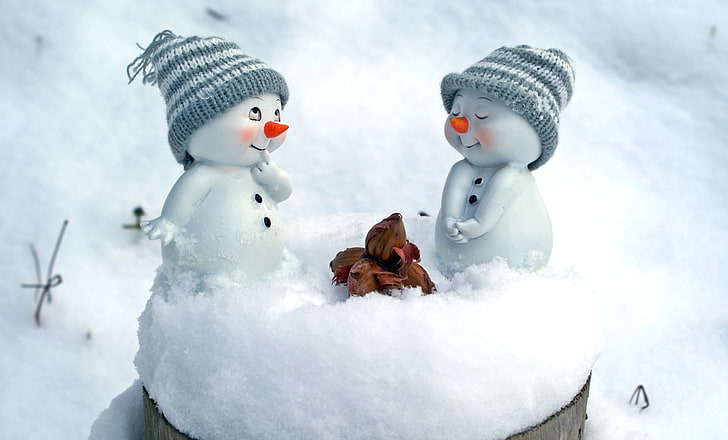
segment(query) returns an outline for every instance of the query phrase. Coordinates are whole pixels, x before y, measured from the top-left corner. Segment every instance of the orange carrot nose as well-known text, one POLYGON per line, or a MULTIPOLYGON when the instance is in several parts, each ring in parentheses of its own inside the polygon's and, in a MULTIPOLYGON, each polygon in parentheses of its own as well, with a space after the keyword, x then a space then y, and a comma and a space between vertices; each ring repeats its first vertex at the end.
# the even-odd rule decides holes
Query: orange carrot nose
POLYGON ((264 133, 266 137, 270 139, 275 138, 279 136, 286 131, 289 127, 288 125, 277 123, 272 121, 268 121, 264 126, 264 133))
POLYGON ((449 119, 451 127, 458 133, 462 134, 467 132, 469 124, 467 119, 464 117, 453 117, 449 119))

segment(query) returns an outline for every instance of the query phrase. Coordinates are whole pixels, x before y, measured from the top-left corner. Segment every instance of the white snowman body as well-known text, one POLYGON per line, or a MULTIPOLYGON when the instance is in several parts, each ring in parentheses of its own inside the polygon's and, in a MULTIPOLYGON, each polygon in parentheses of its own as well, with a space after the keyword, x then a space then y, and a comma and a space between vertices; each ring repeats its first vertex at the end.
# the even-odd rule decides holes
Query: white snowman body
POLYGON ((242 275, 254 278, 275 270, 279 266, 284 245, 284 236, 276 204, 290 197, 292 190, 290 177, 273 162, 269 153, 279 147, 285 139, 286 125, 280 123, 281 103, 277 94, 263 94, 245 100, 199 128, 191 135, 187 152, 195 160, 178 180, 167 197, 160 217, 142 225, 144 232, 152 239, 158 238, 162 240, 163 263, 174 268, 206 274, 242 275))
POLYGON ((445 138, 464 158, 452 167, 443 189, 441 207, 436 224, 435 242, 437 254, 444 272, 450 274, 457 273, 469 265, 486 263, 497 257, 501 257, 514 267, 537 267, 545 265, 550 256, 552 248, 552 231, 549 216, 528 165, 541 155, 540 137, 526 120, 497 99, 476 89, 464 88, 456 93, 451 110, 445 125, 445 138))

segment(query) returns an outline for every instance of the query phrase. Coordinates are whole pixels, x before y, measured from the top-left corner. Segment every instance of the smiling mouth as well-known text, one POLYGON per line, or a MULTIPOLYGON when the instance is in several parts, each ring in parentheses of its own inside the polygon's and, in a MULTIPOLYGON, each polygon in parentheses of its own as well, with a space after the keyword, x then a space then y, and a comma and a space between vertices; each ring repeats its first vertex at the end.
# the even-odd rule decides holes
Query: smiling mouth
POLYGON ((477 142, 469 146, 465 146, 465 148, 469 149, 477 145, 479 145, 479 142, 477 142))
POLYGON ((256 145, 251 144, 250 146, 255 149, 259 151, 265 151, 265 148, 261 148, 254 146, 256 145))

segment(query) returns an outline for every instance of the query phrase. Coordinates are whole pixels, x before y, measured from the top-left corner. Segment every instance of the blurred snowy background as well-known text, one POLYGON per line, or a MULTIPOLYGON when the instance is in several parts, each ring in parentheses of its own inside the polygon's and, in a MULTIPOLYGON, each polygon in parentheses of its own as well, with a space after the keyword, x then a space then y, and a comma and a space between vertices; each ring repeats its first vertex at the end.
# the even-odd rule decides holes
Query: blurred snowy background
POLYGON ((453 2, 396 0, 337 2, 310 0, 271 2, 232 1, 68 2, 4 0, 0 20, 0 187, 2 262, 0 269, 0 439, 84 439, 99 412, 134 381, 137 323, 159 262, 159 245, 122 226, 133 221, 132 209, 141 204, 151 218, 157 216, 169 188, 181 172, 166 146, 165 105, 157 89, 136 83, 128 87, 125 68, 158 31, 169 28, 179 35, 215 35, 235 41, 248 53, 266 61, 286 76, 292 95, 283 117, 291 127, 287 141, 273 157, 294 178, 294 195, 279 208, 288 219, 322 217, 340 212, 414 215, 419 211, 437 214, 442 183, 451 164, 460 158, 441 135, 445 114, 439 96, 439 81, 447 72, 459 72, 501 45, 525 44, 562 49, 574 59, 577 75, 575 95, 562 117, 559 146, 552 160, 534 173, 552 218, 555 244, 551 264, 578 272, 602 303, 605 321, 603 353, 594 370, 586 430, 586 439, 646 439, 719 438, 728 435, 728 297, 726 291, 728 148, 728 4, 719 0, 667 1, 481 1, 453 2), (71 220, 55 269, 64 279, 43 311, 43 327, 35 327, 33 290, 19 287, 36 279, 28 243, 35 243, 45 268, 62 221, 71 220), (642 412, 627 402, 638 383, 644 385, 652 405, 642 412))

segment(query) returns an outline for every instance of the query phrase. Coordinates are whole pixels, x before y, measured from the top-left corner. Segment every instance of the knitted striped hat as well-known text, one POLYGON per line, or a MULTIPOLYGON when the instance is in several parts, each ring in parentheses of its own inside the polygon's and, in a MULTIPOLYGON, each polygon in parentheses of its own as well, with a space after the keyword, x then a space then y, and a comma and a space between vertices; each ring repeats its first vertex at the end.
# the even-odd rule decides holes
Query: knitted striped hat
POLYGON ((452 73, 445 76, 441 84, 441 95, 446 111, 450 113, 456 91, 462 88, 473 88, 499 100, 526 119, 534 128, 541 140, 542 152, 541 156, 529 165, 529 169, 534 170, 544 164, 552 155, 558 143, 559 112, 565 107, 572 95, 575 76, 572 62, 566 54, 557 49, 540 49, 523 45, 514 47, 501 47, 486 57, 465 70, 462 74, 452 73))
POLYGON ((176 160, 187 168, 194 160, 187 152, 188 141, 193 132, 209 121, 246 99, 265 93, 277 93, 280 97, 282 107, 286 104, 289 94, 285 80, 279 73, 260 60, 244 54, 236 44, 219 38, 181 37, 167 30, 156 35, 153 40, 127 68, 129 84, 141 73, 144 83, 158 85, 167 105, 168 140, 176 160))

